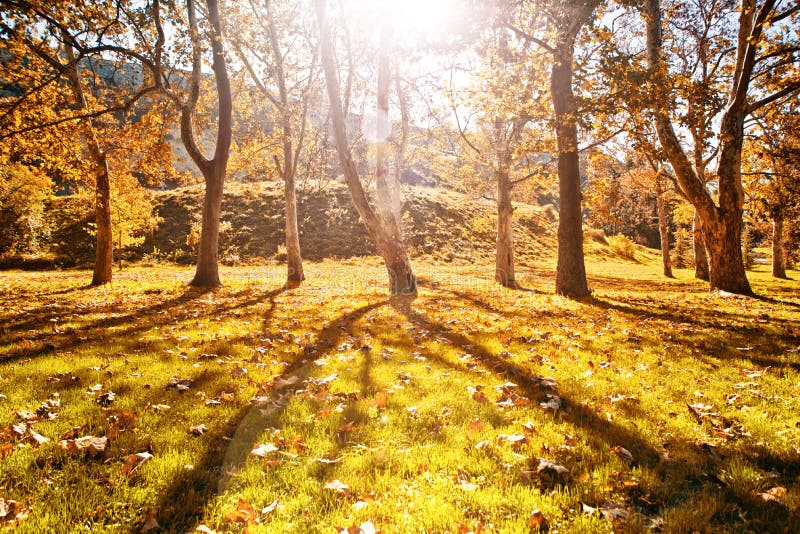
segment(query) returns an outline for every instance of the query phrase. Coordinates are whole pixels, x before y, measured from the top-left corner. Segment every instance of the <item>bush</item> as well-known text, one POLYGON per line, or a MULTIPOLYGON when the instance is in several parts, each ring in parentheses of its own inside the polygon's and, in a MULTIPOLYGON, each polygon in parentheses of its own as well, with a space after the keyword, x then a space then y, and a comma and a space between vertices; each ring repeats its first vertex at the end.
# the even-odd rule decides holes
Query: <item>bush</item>
POLYGON ((610 249, 614 254, 620 257, 631 260, 636 260, 635 253, 636 246, 634 242, 630 240, 626 235, 618 234, 607 238, 607 242, 610 249))

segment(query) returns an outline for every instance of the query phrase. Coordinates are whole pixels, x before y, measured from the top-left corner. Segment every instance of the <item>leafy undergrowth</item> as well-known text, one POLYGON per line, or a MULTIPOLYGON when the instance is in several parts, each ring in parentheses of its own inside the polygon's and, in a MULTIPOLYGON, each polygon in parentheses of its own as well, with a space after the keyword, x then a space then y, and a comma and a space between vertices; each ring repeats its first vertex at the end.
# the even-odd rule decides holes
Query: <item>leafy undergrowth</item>
POLYGON ((353 527, 350 532, 555 532, 783 532, 800 523, 800 282, 771 280, 764 271, 749 274, 759 299, 712 293, 682 270, 677 281, 660 279, 655 263, 605 262, 588 265, 594 298, 579 303, 553 295, 553 271, 547 266, 521 268, 522 290, 505 290, 491 282, 491 267, 416 266, 422 283, 417 298, 387 299, 385 271, 375 259, 307 265, 307 281, 298 288, 281 288, 283 272, 277 267, 224 268, 225 287, 210 293, 186 288, 192 270, 165 265, 125 269, 108 288, 85 288, 87 272, 0 273, 0 522, 23 531, 199 531, 330 532, 353 527))

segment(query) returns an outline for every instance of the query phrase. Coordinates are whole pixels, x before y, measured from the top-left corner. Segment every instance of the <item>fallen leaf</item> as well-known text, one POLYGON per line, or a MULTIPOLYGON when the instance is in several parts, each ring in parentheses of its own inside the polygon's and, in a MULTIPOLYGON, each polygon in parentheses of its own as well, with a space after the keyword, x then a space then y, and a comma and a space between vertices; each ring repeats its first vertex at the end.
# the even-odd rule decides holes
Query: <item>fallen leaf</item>
POLYGON ((531 529, 537 529, 538 532, 548 532, 549 528, 549 523, 543 514, 540 510, 537 509, 532 511, 529 520, 529 525, 531 529))
POLYGON ((546 410, 557 411, 562 409, 562 399, 558 396, 549 394, 545 396, 545 400, 539 403, 540 407, 546 410))
POLYGON ((339 426, 337 429, 337 433, 344 433, 342 434, 352 433, 356 432, 359 429, 355 426, 353 421, 351 421, 339 426))
POLYGON ((245 500, 240 498, 236 510, 229 513, 224 517, 229 521, 248 524, 253 523, 256 519, 256 515, 252 506, 245 500))
POLYGON ((143 463, 153 458, 152 454, 148 452, 143 452, 141 453, 131 454, 126 458, 121 467, 120 471, 130 477, 139 467, 143 463))
POLYGON ((758 494, 764 502, 770 502, 775 503, 782 506, 785 506, 783 499, 787 491, 785 487, 779 486, 771 488, 765 492, 758 494))
POLYGON ((187 392, 194 383, 192 379, 178 377, 174 375, 168 382, 166 386, 167 389, 174 388, 180 393, 187 392))
POLYGON ((31 439, 35 445, 39 446, 50 441, 50 439, 37 433, 31 428, 29 431, 29 435, 31 439))
POLYGON ((566 478, 569 474, 569 470, 565 467, 543 458, 538 458, 538 465, 536 471, 539 474, 547 474, 554 475, 561 478, 566 478))
POLYGON ((600 506, 600 512, 606 520, 614 524, 627 522, 629 517, 629 512, 621 505, 614 503, 605 503, 600 506))
POLYGON ((271 453, 279 450, 279 448, 272 444, 260 444, 251 450, 250 454, 256 456, 262 457, 262 458, 271 453))
POLYGON ((205 433, 207 430, 206 426, 203 424, 199 424, 201 425, 191 426, 189 429, 189 433, 195 436, 199 436, 205 433))
POLYGON ((80 438, 63 440, 59 441, 59 446, 70 454, 70 456, 76 457, 85 454, 93 458, 105 453, 108 442, 108 437, 103 437, 85 436, 80 438))
POLYGON ((630 464, 634 462, 634 458, 631 452, 623 447, 619 446, 613 446, 612 450, 618 457, 627 463, 630 464))
POLYGON ((271 513, 276 510, 279 504, 279 500, 275 499, 274 501, 265 507, 261 509, 261 515, 267 515, 271 513))
POLYGON ((349 495, 351 490, 347 485, 338 480, 331 480, 333 481, 325 482, 324 489, 330 490, 345 496, 349 495))
POLYGON ((98 405, 105 406, 110 406, 115 400, 116 396, 113 391, 107 391, 99 396, 96 401, 98 405))

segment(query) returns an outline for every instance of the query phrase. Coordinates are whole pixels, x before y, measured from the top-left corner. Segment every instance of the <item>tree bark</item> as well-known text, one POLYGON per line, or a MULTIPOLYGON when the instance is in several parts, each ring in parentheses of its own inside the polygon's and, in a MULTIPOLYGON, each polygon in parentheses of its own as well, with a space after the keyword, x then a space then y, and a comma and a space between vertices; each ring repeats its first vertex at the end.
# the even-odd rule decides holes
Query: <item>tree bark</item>
MULTIPOLYGON (((401 238, 383 225, 381 220, 371 206, 361 183, 347 140, 346 126, 336 69, 334 53, 326 10, 325 0, 315 0, 314 4, 320 33, 321 59, 325 75, 335 142, 340 166, 352 198, 353 203, 373 241, 384 260, 389 276, 391 294, 416 294, 416 281, 401 238)), ((385 50, 380 53, 386 54, 385 50)))
MULTIPOLYGON (((95 182, 95 189, 94 206, 96 230, 95 237, 96 241, 95 260, 91 286, 97 286, 112 282, 113 252, 113 240, 110 195, 110 178, 107 157, 100 144, 95 133, 91 119, 87 119, 82 122, 87 149, 94 168, 95 182)), ((76 57, 72 46, 65 44, 65 50, 68 63, 67 74, 77 109, 81 111, 87 110, 88 106, 78 72, 76 57)), ((69 39, 65 37, 64 42, 69 44, 69 39)))
POLYGON ((663 180, 660 169, 656 175, 655 179, 656 185, 658 219, 661 249, 663 271, 663 275, 669 278, 673 278, 670 254, 669 237, 669 228, 667 214, 666 202, 664 196, 663 180))
POLYGON ((784 245, 783 233, 784 225, 784 220, 782 215, 778 214, 773 218, 772 241, 772 275, 774 278, 787 279, 786 271, 784 245))
POLYGON ((507 169, 496 170, 497 192, 497 206, 498 214, 496 244, 496 259, 495 280, 505 287, 516 287, 514 264, 513 219, 513 208, 511 198, 511 185, 507 169))
POLYGON ((232 138, 232 96, 223 47, 221 25, 217 0, 207 0, 208 15, 213 31, 211 38, 211 50, 213 55, 212 70, 214 74, 218 99, 217 139, 213 159, 207 159, 201 152, 195 141, 192 126, 192 118, 199 93, 201 69, 200 45, 195 16, 193 0, 187 0, 188 15, 193 48, 192 55, 193 70, 189 101, 183 105, 181 117, 181 136, 188 153, 203 174, 205 187, 196 273, 188 285, 200 287, 221 287, 218 268, 218 260, 220 217, 224 185, 230 146, 232 138))
POLYGON ((557 145, 558 149, 559 204, 558 253, 556 280, 556 293, 574 298, 582 298, 590 295, 586 277, 584 256, 581 208, 580 173, 577 132, 576 109, 572 87, 574 44, 577 33, 582 23, 572 32, 562 36, 556 46, 551 74, 551 91, 555 115, 557 145))
POLYGON ((695 278, 709 282, 709 261, 702 229, 702 221, 697 210, 694 213, 692 230, 693 234, 693 253, 695 269, 695 278))

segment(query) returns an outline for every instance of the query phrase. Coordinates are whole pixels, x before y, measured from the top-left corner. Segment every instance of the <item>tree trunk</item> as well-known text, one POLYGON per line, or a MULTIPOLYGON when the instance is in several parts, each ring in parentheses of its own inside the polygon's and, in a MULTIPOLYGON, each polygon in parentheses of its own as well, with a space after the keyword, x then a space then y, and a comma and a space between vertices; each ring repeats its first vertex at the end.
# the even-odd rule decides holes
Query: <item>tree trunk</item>
MULTIPOLYGON (((390 281, 390 293, 395 294, 416 294, 416 281, 402 241, 399 235, 391 233, 382 223, 370 204, 359 178, 349 147, 333 47, 326 10, 325 0, 315 0, 314 4, 320 33, 320 49, 322 65, 325 75, 335 142, 340 166, 354 205, 372 239, 384 260, 390 281)), ((385 48, 381 46, 380 56, 385 56, 378 61, 388 61, 385 48)))
MULTIPOLYGON (((704 228, 705 245, 708 251, 709 262, 710 288, 739 294, 750 295, 752 291, 746 277, 742 253, 741 240, 741 227, 734 217, 719 220, 704 228)), ((737 221, 742 221, 740 216, 737 221)))
MULTIPOLYGON (((266 3, 270 45, 275 59, 275 68, 274 77, 278 87, 280 103, 282 138, 283 164, 276 163, 284 182, 285 220, 285 244, 287 252, 287 284, 294 285, 298 284, 305 279, 302 261, 297 218, 296 192, 295 181, 296 174, 295 153, 293 148, 290 109, 291 104, 286 84, 282 51, 279 44, 277 31, 270 5, 266 3)), ((298 154, 301 149, 302 132, 296 148, 298 154)))
POLYGON ((297 218, 297 213, 295 184, 294 175, 284 177, 285 215, 285 240, 287 252, 287 282, 291 284, 296 284, 305 280, 299 238, 299 232, 297 218))
POLYGON ((106 155, 100 148, 96 141, 92 139, 90 151, 93 155, 92 159, 96 167, 95 213, 96 233, 96 246, 95 261, 91 285, 96 286, 111 282, 112 278, 113 252, 109 170, 106 155))
POLYGON ((555 114, 557 144, 558 149, 559 205, 558 245, 558 255, 556 279, 556 293, 575 298, 581 298, 590 295, 586 279, 583 245, 581 206, 580 175, 575 104, 572 88, 574 37, 558 43, 554 56, 554 62, 551 74, 551 91, 555 114))
MULTIPOLYGON (((711 288, 747 295, 752 293, 745 271, 741 247, 741 230, 744 194, 741 178, 741 153, 744 135, 743 124, 748 111, 747 94, 762 26, 753 26, 754 1, 744 0, 739 23, 739 35, 736 67, 728 102, 720 121, 718 166, 716 174, 719 202, 717 206, 689 160, 674 129, 669 112, 676 104, 663 77, 669 70, 663 55, 660 0, 645 0, 647 50, 650 74, 654 77, 651 97, 655 125, 664 153, 672 165, 681 188, 697 211, 702 222, 702 231, 709 259, 709 279, 711 288)), ((761 16, 765 16, 775 1, 769 0, 761 7, 761 16)))
POLYGON ((226 66, 218 4, 217 0, 207 0, 208 18, 214 32, 210 37, 213 56, 212 69, 214 73, 218 99, 218 128, 214 155, 212 159, 205 158, 196 143, 192 127, 192 117, 199 94, 200 87, 201 65, 200 47, 194 10, 193 0, 188 0, 187 4, 191 37, 193 46, 192 57, 193 66, 191 82, 190 99, 183 107, 181 115, 181 136, 188 153, 203 174, 205 182, 205 191, 201 224, 201 231, 195 276, 188 285, 199 287, 221 287, 218 269, 219 232, 221 206, 230 145, 232 140, 232 94, 226 66))
POLYGON ((505 287, 516 287, 514 263, 513 222, 513 209, 511 199, 511 185, 507 170, 497 170, 496 174, 497 186, 497 205, 498 213, 496 247, 496 261, 495 280, 505 287))
POLYGON ((669 228, 667 214, 666 203, 664 198, 663 183, 660 169, 656 176, 656 183, 657 205, 658 219, 663 269, 663 275, 669 278, 673 278, 670 254, 669 239, 669 228))
POLYGON ((783 234, 784 220, 782 215, 776 215, 773 220, 772 243, 772 275, 774 278, 785 279, 787 278, 786 272, 784 246, 783 234))
MULTIPOLYGON (((106 154, 102 149, 96 136, 91 119, 82 121, 86 144, 94 168, 95 182, 95 199, 94 203, 96 231, 96 247, 94 268, 91 286, 98 286, 111 282, 112 278, 113 256, 113 240, 110 195, 110 181, 109 168, 106 154)), ((65 45, 66 56, 69 63, 66 70, 77 109, 85 112, 88 107, 79 75, 76 57, 72 46, 65 45)), ((65 33, 64 42, 68 44, 69 40, 65 33)))
POLYGON ((693 253, 695 268, 695 278, 709 282, 709 261, 706 249, 705 240, 703 236, 702 221, 697 210, 694 213, 692 230, 693 232, 693 253))
POLYGON ((221 286, 218 269, 218 247, 221 208, 224 178, 224 168, 221 174, 212 168, 204 172, 205 190, 201 223, 201 230, 195 276, 188 285, 202 287, 217 287, 221 286))

